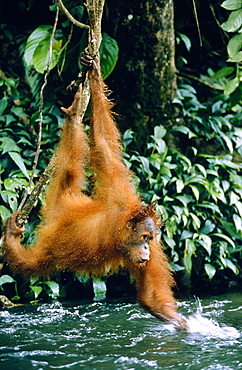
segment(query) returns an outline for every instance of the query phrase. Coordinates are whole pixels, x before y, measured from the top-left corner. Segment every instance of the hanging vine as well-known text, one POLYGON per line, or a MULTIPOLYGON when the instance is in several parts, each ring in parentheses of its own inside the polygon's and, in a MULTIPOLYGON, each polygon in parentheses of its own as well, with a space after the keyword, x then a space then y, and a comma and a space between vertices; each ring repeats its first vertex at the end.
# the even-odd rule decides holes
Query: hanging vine
MULTIPOLYGON (((39 121, 39 128, 37 149, 33 164, 31 177, 24 196, 19 207, 20 212, 17 218, 17 222, 18 226, 22 226, 26 222, 27 218, 33 207, 35 202, 47 184, 48 184, 56 166, 56 152, 52 157, 47 167, 42 175, 39 179, 34 188, 29 196, 28 195, 36 169, 37 164, 40 151, 40 147, 42 132, 44 98, 44 90, 47 84, 47 81, 50 70, 52 54, 52 44, 58 20, 59 11, 65 14, 70 21, 77 27, 88 29, 88 47, 89 53, 93 56, 97 54, 100 46, 102 37, 101 34, 101 21, 103 12, 103 8, 105 0, 87 0, 85 4, 87 10, 89 22, 90 25, 83 24, 75 19, 64 6, 61 0, 55 0, 57 8, 55 21, 50 40, 49 57, 47 68, 44 79, 44 82, 41 88, 40 97, 40 106, 39 110, 40 114, 39 121)), ((90 97, 89 88, 89 83, 87 77, 83 83, 83 101, 82 120, 88 105, 90 97)))
MULTIPOLYGON (((21 202, 17 210, 21 210, 21 216, 19 216, 18 221, 19 224, 23 224, 25 219, 28 215, 32 208, 31 208, 32 201, 30 202, 31 197, 26 204, 26 200, 30 191, 33 180, 34 175, 35 175, 41 148, 42 131, 43 123, 43 119, 44 97, 44 90, 47 85, 48 81, 48 77, 50 73, 51 68, 52 56, 53 41, 56 30, 57 25, 59 16, 59 8, 57 7, 54 25, 52 31, 50 38, 49 54, 46 71, 44 75, 44 81, 41 87, 40 92, 39 115, 38 125, 39 127, 37 146, 36 152, 34 158, 32 169, 28 185, 25 192, 21 202)), ((36 189, 33 190, 35 195, 36 189)))

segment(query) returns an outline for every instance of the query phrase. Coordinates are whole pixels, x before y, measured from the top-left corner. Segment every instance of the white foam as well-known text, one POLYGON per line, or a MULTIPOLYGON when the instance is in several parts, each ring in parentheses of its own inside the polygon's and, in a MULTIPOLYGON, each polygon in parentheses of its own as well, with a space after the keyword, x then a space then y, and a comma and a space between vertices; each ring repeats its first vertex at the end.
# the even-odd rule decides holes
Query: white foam
POLYGON ((190 315, 187 319, 188 333, 197 333, 204 336, 211 338, 228 339, 226 340, 236 339, 240 337, 240 332, 236 328, 219 324, 216 320, 203 316, 203 308, 201 303, 199 299, 196 299, 197 306, 197 310, 194 314, 190 315))
POLYGON ((199 334, 210 338, 229 339, 236 339, 240 337, 240 333, 236 328, 222 325, 220 326, 215 320, 204 317, 200 312, 196 312, 196 313, 187 318, 188 329, 188 333, 199 333, 199 334))
MULTIPOLYGON (((215 319, 206 317, 203 313, 203 308, 201 303, 199 299, 195 297, 196 308, 196 312, 187 317, 183 316, 187 323, 187 333, 192 334, 199 336, 210 338, 228 340, 235 340, 241 337, 241 333, 236 328, 224 325, 218 323, 215 319)), ((167 323, 164 328, 168 329, 172 333, 176 332, 177 327, 171 323, 167 323)))

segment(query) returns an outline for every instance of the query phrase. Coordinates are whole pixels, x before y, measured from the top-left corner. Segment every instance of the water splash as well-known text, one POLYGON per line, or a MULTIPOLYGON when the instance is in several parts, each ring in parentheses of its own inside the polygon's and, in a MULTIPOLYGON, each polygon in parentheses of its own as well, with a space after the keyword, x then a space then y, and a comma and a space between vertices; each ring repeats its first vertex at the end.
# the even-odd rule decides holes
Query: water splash
POLYGON ((219 324, 215 319, 209 318, 203 316, 203 308, 201 303, 199 299, 197 299, 197 310, 194 314, 190 315, 187 319, 188 328, 187 332, 192 334, 196 333, 210 338, 229 339, 236 339, 240 337, 240 332, 236 328, 219 324))
MULTIPOLYGON (((218 321, 211 317, 211 312, 210 314, 210 318, 206 317, 203 311, 203 307, 200 300, 196 297, 195 302, 196 312, 188 316, 183 316, 187 323, 187 328, 186 332, 190 334, 205 337, 208 339, 216 339, 231 340, 235 340, 241 337, 240 331, 233 327, 224 325, 218 323, 218 321)), ((171 323, 167 323, 163 328, 173 333, 177 332, 177 327, 171 323)), ((189 302, 189 306, 191 306, 191 302, 189 302)))

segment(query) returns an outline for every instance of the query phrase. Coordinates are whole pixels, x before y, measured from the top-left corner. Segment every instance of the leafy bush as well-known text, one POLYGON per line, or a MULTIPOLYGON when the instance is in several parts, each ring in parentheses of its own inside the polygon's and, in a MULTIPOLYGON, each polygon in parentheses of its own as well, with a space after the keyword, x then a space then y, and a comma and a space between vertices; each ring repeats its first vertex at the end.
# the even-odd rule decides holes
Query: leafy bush
MULTIPOLYGON (((19 81, 3 76, 0 80, 0 84, 2 88, 2 98, 0 108, 0 144, 1 162, 0 167, 1 179, 0 186, 2 202, 0 209, 1 222, 3 223, 10 214, 16 210, 25 189, 27 185, 34 155, 36 148, 37 134, 39 114, 36 110, 35 104, 31 100, 31 95, 23 93, 23 88, 19 85, 19 81)), ((36 176, 43 171, 47 164, 47 158, 53 154, 55 145, 58 139, 58 117, 61 122, 61 118, 53 112, 49 112, 47 107, 45 112, 43 136, 42 141, 42 150, 46 153, 41 158, 36 176)))
POLYGON ((227 20, 227 21, 221 24, 222 29, 230 34, 230 36, 232 32, 232 36, 229 41, 227 47, 227 51, 228 57, 227 61, 229 64, 222 68, 217 71, 213 76, 214 79, 218 79, 223 82, 223 86, 224 94, 228 96, 232 95, 231 100, 232 105, 238 104, 241 100, 241 82, 240 84, 242 73, 240 64, 242 60, 242 33, 241 35, 242 27, 242 0, 225 0, 221 5, 224 9, 231 11, 227 20))
MULTIPOLYGON (((220 279, 239 274, 241 267, 242 233, 242 182, 241 177, 242 167, 241 158, 238 163, 234 159, 242 149, 242 130, 234 125, 237 118, 228 114, 222 115, 221 107, 226 104, 222 99, 206 107, 198 102, 195 91, 192 87, 183 84, 179 92, 180 99, 175 102, 182 104, 183 112, 183 118, 187 124, 174 127, 169 133, 163 126, 156 126, 147 146, 145 155, 133 151, 125 157, 140 179, 138 183, 145 201, 158 202, 159 210, 165 223, 165 227, 162 237, 169 253, 175 270, 185 269, 189 275, 193 275, 195 284, 196 280, 207 281, 216 278, 220 279), (180 148, 169 147, 167 143, 171 134, 175 136, 180 135, 180 148), (221 154, 211 154, 207 152, 212 141, 213 146, 220 149, 221 154)), ((128 152, 131 142, 135 143, 135 134, 129 130, 124 133, 124 142, 128 152)))

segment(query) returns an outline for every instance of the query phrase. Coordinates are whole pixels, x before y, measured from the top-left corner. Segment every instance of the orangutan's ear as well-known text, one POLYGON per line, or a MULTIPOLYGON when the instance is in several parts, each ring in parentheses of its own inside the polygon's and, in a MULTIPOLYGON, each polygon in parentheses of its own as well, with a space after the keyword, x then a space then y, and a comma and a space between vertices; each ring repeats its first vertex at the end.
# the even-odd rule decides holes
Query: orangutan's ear
POLYGON ((132 227, 132 223, 130 220, 128 223, 127 221, 126 227, 127 229, 131 229, 132 227))

